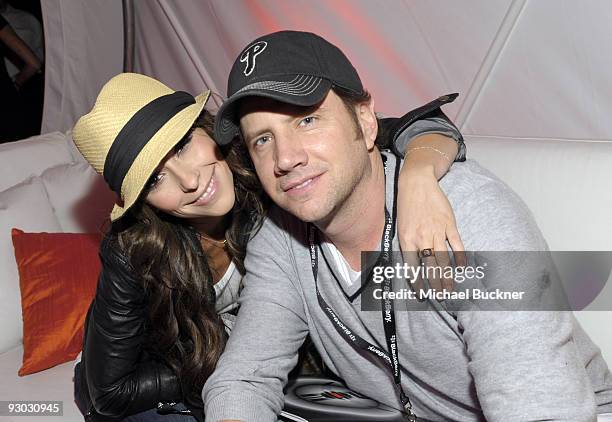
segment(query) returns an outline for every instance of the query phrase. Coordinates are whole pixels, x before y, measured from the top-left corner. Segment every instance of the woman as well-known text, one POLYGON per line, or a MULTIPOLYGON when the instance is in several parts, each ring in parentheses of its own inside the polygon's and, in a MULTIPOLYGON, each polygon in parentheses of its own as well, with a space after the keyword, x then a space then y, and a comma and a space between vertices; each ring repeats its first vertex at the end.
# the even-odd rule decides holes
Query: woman
MULTIPOLYGON (((87 317, 82 359, 75 369, 75 394, 80 410, 92 419, 150 420, 156 418, 202 418, 201 389, 221 354, 236 311, 236 301, 242 277, 246 242, 259 226, 265 207, 256 191, 259 183, 246 173, 229 171, 244 167, 235 165, 245 159, 240 148, 231 148, 222 154, 212 138, 213 118, 204 108, 209 92, 194 98, 184 92, 175 92, 159 82, 139 74, 120 74, 103 87, 91 112, 80 119, 73 131, 74 141, 85 158, 101 174, 120 199, 111 212, 112 225, 99 248, 102 267, 96 294, 87 317)), ((450 140, 438 148, 449 147, 456 152, 458 147, 450 140)), ((435 171, 444 173, 451 163, 446 161, 442 170, 438 161, 435 171)))

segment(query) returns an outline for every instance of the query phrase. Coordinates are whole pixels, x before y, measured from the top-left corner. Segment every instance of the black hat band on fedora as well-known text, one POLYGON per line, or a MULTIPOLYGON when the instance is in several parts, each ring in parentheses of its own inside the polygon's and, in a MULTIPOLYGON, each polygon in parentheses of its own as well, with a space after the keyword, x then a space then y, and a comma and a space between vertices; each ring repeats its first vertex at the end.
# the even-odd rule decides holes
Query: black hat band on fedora
POLYGON ((193 96, 185 92, 178 91, 171 94, 162 96, 152 101, 137 111, 123 127, 114 140, 105 159, 103 176, 105 180, 113 191, 120 194, 123 181, 137 156, 152 137, 173 117, 182 110, 196 102, 193 96))

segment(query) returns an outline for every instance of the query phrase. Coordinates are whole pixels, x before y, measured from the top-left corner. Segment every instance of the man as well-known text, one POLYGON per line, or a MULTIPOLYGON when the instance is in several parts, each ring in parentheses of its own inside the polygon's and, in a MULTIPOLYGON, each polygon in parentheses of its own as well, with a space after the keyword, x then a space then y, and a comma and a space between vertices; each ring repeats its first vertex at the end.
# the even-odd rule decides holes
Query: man
MULTIPOLYGON (((431 300, 431 311, 383 313, 362 310, 361 286, 358 282, 362 251, 381 250, 381 256, 400 248, 394 236, 396 163, 391 154, 381 153, 375 143, 379 129, 373 105, 351 64, 338 49, 314 34, 285 31, 264 36, 248 46, 236 61, 230 75, 229 98, 217 115, 216 141, 229 143, 238 129, 264 189, 275 204, 262 228, 250 243, 246 260, 247 274, 237 323, 216 371, 203 388, 206 420, 274 421, 283 404, 282 390, 297 359, 297 351, 308 333, 328 367, 353 390, 404 412, 407 419, 440 420, 594 420, 596 413, 612 412, 612 377, 598 350, 569 312, 451 312, 431 300)), ((455 165, 440 183, 454 209, 462 239, 468 250, 537 251, 547 247, 530 214, 519 198, 490 173, 470 161, 455 165)), ((515 278, 529 282, 529 269, 516 267, 515 278)), ((442 247, 421 251, 425 260, 442 247)))

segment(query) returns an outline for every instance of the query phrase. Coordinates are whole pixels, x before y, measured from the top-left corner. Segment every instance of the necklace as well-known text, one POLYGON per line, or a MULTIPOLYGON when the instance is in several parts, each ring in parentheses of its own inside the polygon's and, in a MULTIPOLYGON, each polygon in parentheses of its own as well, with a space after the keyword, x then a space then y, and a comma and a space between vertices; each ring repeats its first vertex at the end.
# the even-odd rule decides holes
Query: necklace
POLYGON ((200 232, 196 231, 196 235, 200 240, 204 240, 208 242, 214 246, 216 246, 220 248, 225 248, 227 245, 227 239, 220 240, 216 240, 203 235, 200 232))

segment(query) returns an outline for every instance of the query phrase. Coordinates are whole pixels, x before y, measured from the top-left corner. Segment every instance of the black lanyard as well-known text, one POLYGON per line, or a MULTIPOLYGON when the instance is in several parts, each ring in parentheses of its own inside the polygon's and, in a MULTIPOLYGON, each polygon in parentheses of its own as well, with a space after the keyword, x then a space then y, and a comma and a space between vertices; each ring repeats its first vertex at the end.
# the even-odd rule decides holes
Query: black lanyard
MULTIPOLYGON (((318 288, 318 242, 317 230, 313 224, 309 224, 309 239, 312 269, 318 303, 338 333, 356 349, 368 352, 389 367, 393 375, 396 388, 403 406, 405 416, 408 421, 417 421, 416 415, 412 411, 412 405, 408 397, 404 392, 401 383, 401 377, 393 300, 388 299, 388 295, 383 294, 381 299, 383 324, 387 346, 389 353, 363 339, 342 322, 335 312, 327 303, 322 296, 318 288)), ((395 230, 397 187, 399 172, 399 166, 396 158, 392 215, 390 215, 385 204, 385 223, 383 235, 381 241, 381 254, 377 264, 385 266, 390 265, 392 258, 392 241, 395 230)), ((383 292, 388 292, 392 290, 392 280, 385 277, 382 283, 383 292)), ((387 163, 383 156, 385 179, 387 175, 387 163)))

